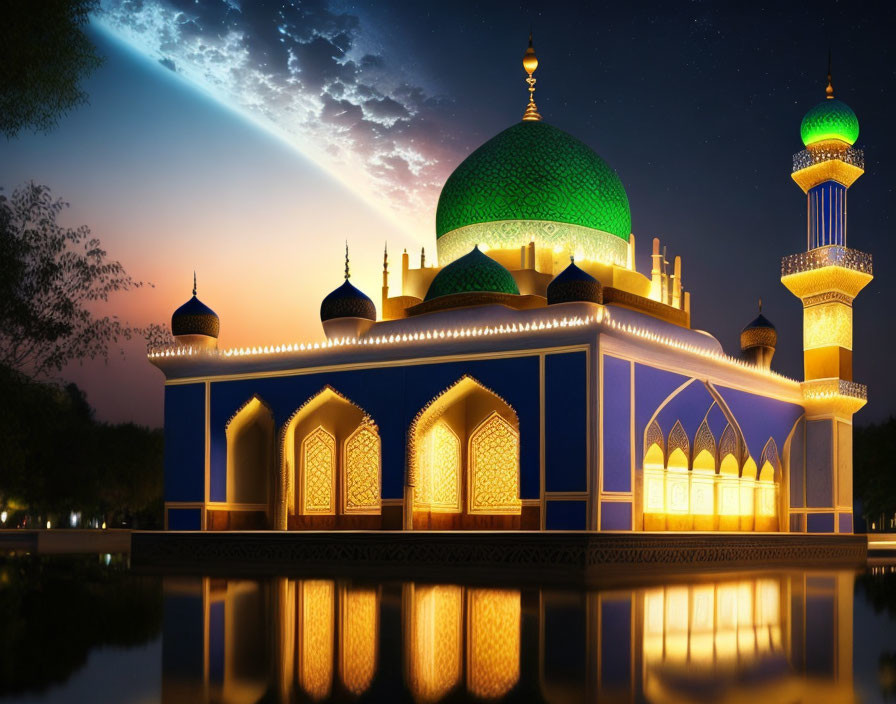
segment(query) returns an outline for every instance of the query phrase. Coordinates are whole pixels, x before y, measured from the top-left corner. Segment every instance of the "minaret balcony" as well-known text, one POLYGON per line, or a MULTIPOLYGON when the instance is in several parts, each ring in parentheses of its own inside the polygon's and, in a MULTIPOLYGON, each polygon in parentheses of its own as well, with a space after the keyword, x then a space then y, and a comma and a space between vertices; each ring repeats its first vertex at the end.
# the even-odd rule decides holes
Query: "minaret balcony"
POLYGON ((871 254, 838 245, 828 245, 782 258, 781 281, 793 294, 802 299, 827 293, 839 294, 851 301, 873 278, 871 254))
POLYGON ((832 413, 836 415, 848 417, 862 408, 867 402, 867 387, 859 383, 841 379, 831 378, 806 381, 801 384, 805 408, 810 416, 825 413, 832 413))
POLYGON ((793 155, 793 169, 792 178, 805 192, 825 181, 835 181, 849 188, 864 172, 864 154, 863 150, 852 147, 838 140, 830 140, 801 151, 793 155))

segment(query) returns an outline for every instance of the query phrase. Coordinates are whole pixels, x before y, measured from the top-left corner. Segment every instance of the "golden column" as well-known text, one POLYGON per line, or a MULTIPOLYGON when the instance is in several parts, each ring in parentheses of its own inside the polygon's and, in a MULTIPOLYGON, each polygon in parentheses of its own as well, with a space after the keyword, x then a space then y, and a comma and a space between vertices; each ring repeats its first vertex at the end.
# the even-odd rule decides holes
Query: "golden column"
POLYGON ((846 104, 834 98, 829 69, 826 99, 807 112, 800 127, 806 149, 794 155, 792 177, 807 196, 807 251, 783 258, 781 281, 803 304, 804 381, 802 385, 807 424, 806 435, 806 483, 831 488, 831 498, 821 506, 806 505, 806 509, 827 509, 836 514, 837 531, 851 532, 852 491, 852 415, 866 404, 866 387, 853 382, 852 372, 853 328, 852 304, 855 297, 872 280, 872 260, 870 255, 847 247, 847 190, 864 172, 864 153, 852 146, 858 136, 858 119, 846 104), (849 519, 839 517, 849 511, 849 519))

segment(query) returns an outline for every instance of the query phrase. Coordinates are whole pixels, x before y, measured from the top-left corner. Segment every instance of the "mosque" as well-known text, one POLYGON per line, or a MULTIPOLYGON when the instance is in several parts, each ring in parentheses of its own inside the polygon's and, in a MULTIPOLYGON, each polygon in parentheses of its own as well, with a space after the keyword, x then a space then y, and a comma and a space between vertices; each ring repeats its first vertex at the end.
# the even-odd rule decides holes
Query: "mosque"
POLYGON ((165 526, 171 530, 471 530, 720 531, 852 533, 852 415, 866 403, 866 388, 852 380, 852 300, 872 278, 871 256, 847 247, 846 191, 863 172, 864 153, 853 146, 860 132, 855 112, 834 97, 829 72, 826 99, 807 112, 800 128, 805 148, 794 156, 792 178, 807 197, 807 250, 783 258, 780 281, 803 303, 804 381, 789 379, 771 369, 778 331, 761 313, 742 330, 740 355, 730 357, 712 334, 691 328, 691 296, 684 286, 680 256, 669 261, 658 239, 653 239, 650 275, 637 271, 628 197, 618 174, 585 143, 541 120, 534 98, 537 62, 531 39, 523 60, 530 97, 521 120, 486 142, 460 164, 443 185, 436 213, 436 263, 402 253, 398 278, 384 252, 380 316, 372 300, 351 283, 347 251, 344 282, 321 301, 324 341, 245 349, 218 348, 219 317, 195 295, 172 315, 173 345, 150 351, 149 358, 165 375, 165 526))

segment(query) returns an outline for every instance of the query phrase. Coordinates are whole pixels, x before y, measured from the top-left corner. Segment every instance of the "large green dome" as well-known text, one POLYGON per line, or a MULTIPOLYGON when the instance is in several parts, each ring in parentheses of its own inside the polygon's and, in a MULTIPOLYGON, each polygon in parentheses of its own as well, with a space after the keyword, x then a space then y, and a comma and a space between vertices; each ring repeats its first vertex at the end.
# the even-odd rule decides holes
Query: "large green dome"
POLYGON ((631 218, 627 194, 616 172, 586 144, 559 129, 540 121, 523 121, 510 127, 483 144, 461 163, 444 184, 437 207, 436 222, 440 263, 451 262, 476 243, 495 248, 513 248, 536 238, 548 245, 558 245, 573 250, 584 250, 585 257, 617 262, 624 254, 631 230, 631 218))
POLYGON ((432 280, 424 300, 428 301, 443 296, 460 293, 485 292, 519 295, 519 291, 513 276, 506 268, 480 251, 477 245, 472 251, 447 265, 432 280))
POLYGON ((857 140, 859 133, 859 124, 856 114, 848 105, 838 99, 827 99, 818 104, 808 111, 802 121, 800 130, 803 143, 807 147, 818 142, 831 139, 837 139, 852 145, 857 140))

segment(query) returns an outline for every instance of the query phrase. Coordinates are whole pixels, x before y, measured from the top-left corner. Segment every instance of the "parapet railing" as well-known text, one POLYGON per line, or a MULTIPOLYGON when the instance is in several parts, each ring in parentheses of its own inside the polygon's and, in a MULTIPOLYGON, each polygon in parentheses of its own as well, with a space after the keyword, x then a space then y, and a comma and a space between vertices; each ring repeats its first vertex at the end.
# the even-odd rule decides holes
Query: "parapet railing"
POLYGON ((821 146, 803 150, 793 155, 793 173, 814 165, 833 160, 838 160, 864 170, 865 166, 864 151, 853 147, 833 145, 829 146, 821 146))
POLYGON ((870 254, 838 245, 828 245, 782 258, 781 276, 785 276, 814 270, 830 266, 839 266, 863 273, 872 274, 872 258, 870 254))

